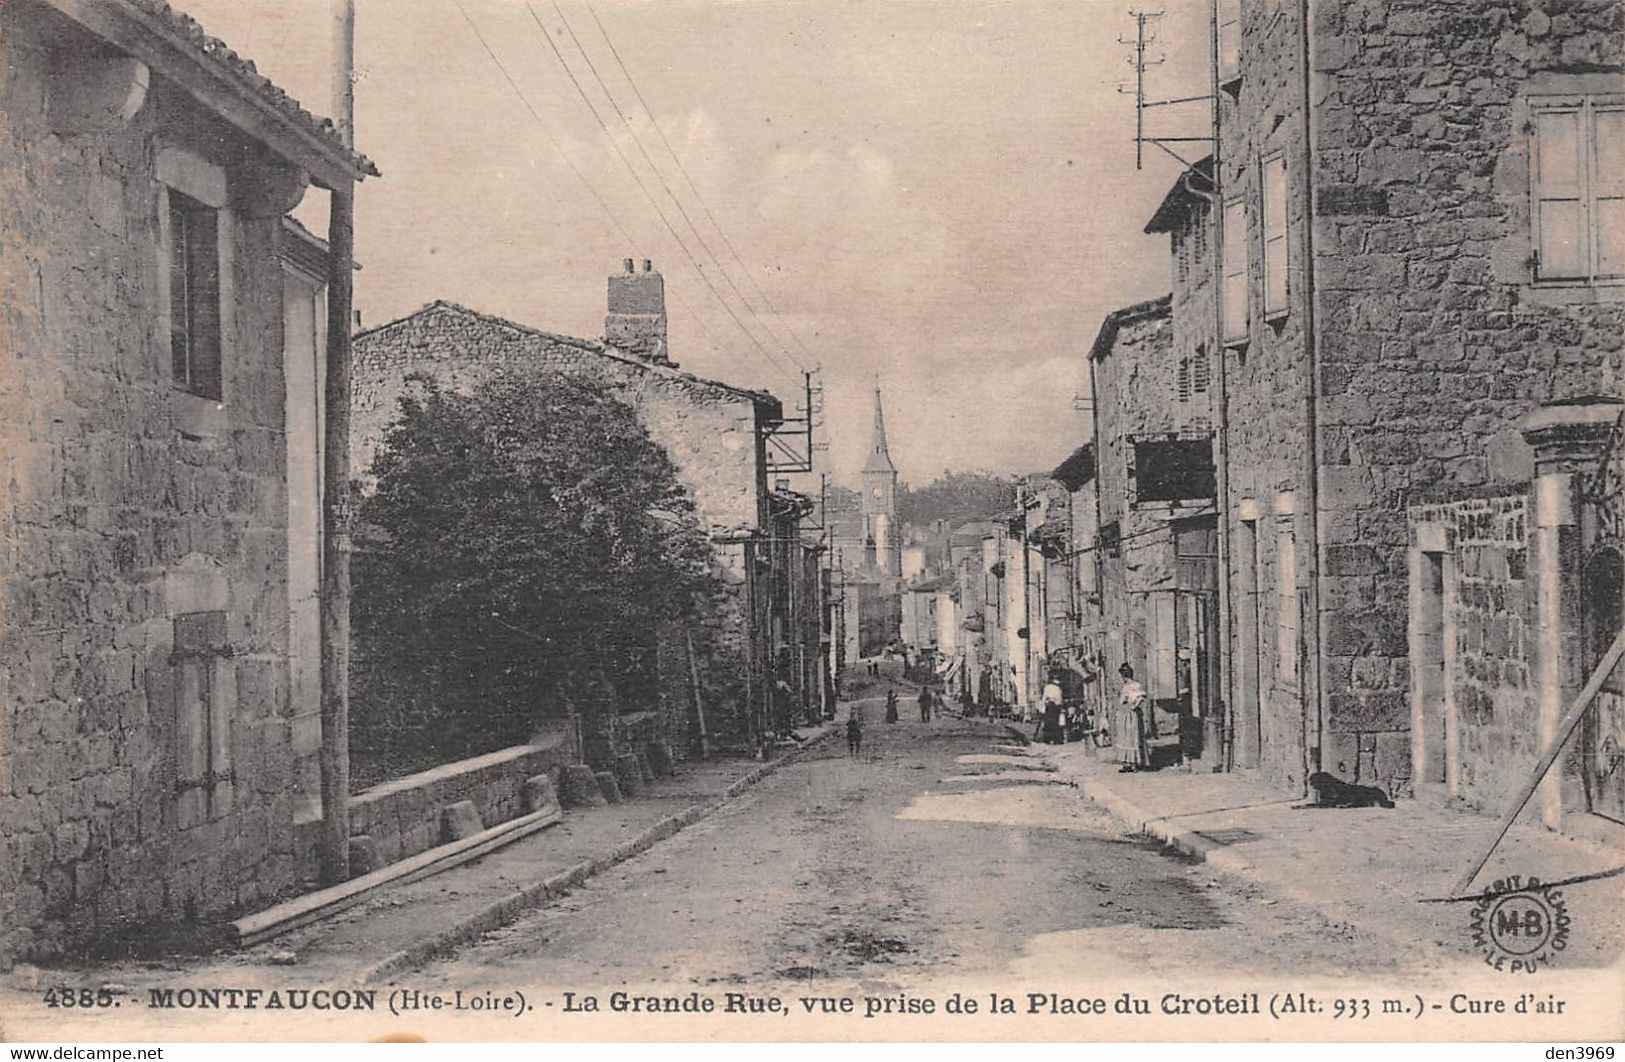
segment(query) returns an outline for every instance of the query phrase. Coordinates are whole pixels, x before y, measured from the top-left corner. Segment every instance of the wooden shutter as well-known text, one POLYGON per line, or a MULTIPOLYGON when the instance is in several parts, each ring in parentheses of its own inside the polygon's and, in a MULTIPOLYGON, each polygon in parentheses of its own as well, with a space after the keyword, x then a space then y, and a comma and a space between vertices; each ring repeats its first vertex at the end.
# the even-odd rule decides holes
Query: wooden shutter
POLYGON ((1592 113, 1592 162, 1595 240, 1594 273, 1597 278, 1617 278, 1625 276, 1625 102, 1615 101, 1594 106, 1592 113))
POLYGON ((1240 78, 1241 19, 1240 0, 1217 0, 1217 44, 1218 80, 1222 85, 1240 78))
POLYGON ((1231 343, 1246 340, 1248 332, 1246 217, 1245 200, 1238 198, 1227 201, 1224 205, 1222 237, 1223 282, 1221 295, 1225 341, 1231 343))
POLYGON ((1287 217, 1287 188, 1285 159, 1283 155, 1276 155, 1262 161, 1262 212, 1264 267, 1264 310, 1266 318, 1287 313, 1287 268, 1288 264, 1287 217))
POLYGON ((1535 134, 1535 181, 1536 279, 1579 279, 1588 274, 1586 229, 1588 223, 1585 199, 1585 140, 1582 127, 1582 106, 1577 102, 1567 105, 1549 104, 1531 115, 1535 134))

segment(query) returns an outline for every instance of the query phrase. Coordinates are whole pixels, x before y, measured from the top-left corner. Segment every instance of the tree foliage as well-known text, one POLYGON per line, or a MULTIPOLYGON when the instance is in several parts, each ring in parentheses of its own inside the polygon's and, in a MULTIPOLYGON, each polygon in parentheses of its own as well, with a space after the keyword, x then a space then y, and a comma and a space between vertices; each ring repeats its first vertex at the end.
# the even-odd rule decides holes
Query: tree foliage
POLYGON ((940 519, 952 524, 966 520, 987 518, 1012 508, 1016 503, 1016 479, 1012 477, 983 472, 958 472, 945 470, 943 475, 924 487, 914 488, 905 485, 898 495, 898 515, 902 522, 922 527, 940 519))
POLYGON ((630 406, 561 376, 510 371, 493 375, 466 396, 416 377, 373 465, 378 489, 360 505, 365 545, 358 557, 354 617, 366 680, 353 717, 354 745, 395 760, 428 744, 432 763, 524 740, 543 718, 611 711, 655 696, 655 634, 665 622, 693 615, 714 592, 706 534, 667 454, 649 438, 630 406))

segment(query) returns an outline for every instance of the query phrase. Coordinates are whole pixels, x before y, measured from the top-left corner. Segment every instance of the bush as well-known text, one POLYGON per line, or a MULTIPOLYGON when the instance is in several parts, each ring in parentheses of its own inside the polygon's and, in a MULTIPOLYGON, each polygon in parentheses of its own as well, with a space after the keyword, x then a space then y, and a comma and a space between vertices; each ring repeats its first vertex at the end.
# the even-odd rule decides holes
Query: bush
POLYGON ((443 390, 430 380, 415 377, 373 466, 378 488, 360 503, 353 612, 357 656, 353 684, 352 757, 403 772, 525 741, 542 722, 577 712, 591 731, 622 706, 649 702, 657 691, 655 631, 693 616, 715 592, 707 537, 667 455, 648 435, 628 405, 568 378, 509 370, 494 374, 467 396, 443 390))

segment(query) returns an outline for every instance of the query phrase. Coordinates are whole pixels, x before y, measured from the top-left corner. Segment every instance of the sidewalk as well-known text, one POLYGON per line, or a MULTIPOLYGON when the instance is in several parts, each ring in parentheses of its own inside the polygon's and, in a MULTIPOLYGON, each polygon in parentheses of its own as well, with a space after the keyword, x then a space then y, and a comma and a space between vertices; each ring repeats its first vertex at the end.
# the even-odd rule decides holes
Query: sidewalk
MULTIPOLYGON (((1468 811, 1403 798, 1394 809, 1294 809, 1301 799, 1242 774, 1187 773, 1179 769, 1123 774, 1084 744, 1031 747, 1059 766, 1059 777, 1076 782, 1082 792, 1139 832, 1154 836, 1225 873, 1254 882, 1271 893, 1312 908, 1332 921, 1394 942, 1441 959, 1476 955, 1470 926, 1472 902, 1442 902, 1467 864, 1493 836, 1498 822, 1468 811)), ((1612 849, 1579 841, 1521 822, 1510 831, 1475 882, 1478 891, 1510 874, 1556 882, 1625 868, 1625 847, 1612 849)), ((1564 886, 1562 893, 1572 924, 1568 947, 1557 961, 1566 967, 1605 966, 1618 962, 1625 939, 1625 874, 1617 874, 1564 886)))
POLYGON ((643 794, 617 805, 567 810, 561 822, 474 860, 424 879, 387 888, 359 905, 249 948, 198 958, 179 956, 165 960, 83 964, 133 988, 183 969, 203 983, 247 984, 257 975, 279 980, 294 972, 303 981, 334 984, 385 983, 427 959, 511 921, 701 819, 834 732, 833 723, 801 731, 802 743, 765 762, 746 759, 683 762, 671 777, 647 783, 643 794))

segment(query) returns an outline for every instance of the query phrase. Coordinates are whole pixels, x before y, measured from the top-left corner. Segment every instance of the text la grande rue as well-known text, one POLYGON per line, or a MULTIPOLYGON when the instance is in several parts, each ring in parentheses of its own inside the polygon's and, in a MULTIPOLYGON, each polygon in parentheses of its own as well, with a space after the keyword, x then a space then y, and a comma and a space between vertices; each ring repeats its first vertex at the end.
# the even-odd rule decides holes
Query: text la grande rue
MULTIPOLYGON (((618 991, 601 999, 597 994, 562 992, 562 1010, 566 1013, 596 1013, 760 1015, 802 1013, 809 1015, 859 1015, 867 1019, 891 1016, 946 1014, 1033 1014, 1062 1015, 1147 1014, 1149 1001, 1133 998, 1126 992, 1113 1001, 1099 997, 1070 997, 1055 993, 1028 993, 1023 996, 1007 996, 994 992, 984 997, 956 992, 942 998, 904 994, 873 996, 803 996, 791 998, 730 991, 713 996, 696 991, 675 995, 648 995, 618 991)), ((1244 994, 1233 999, 1203 1000, 1202 1013, 1259 1013, 1256 994, 1244 994)), ((1161 1009, 1169 1014, 1166 997, 1161 1009)))

